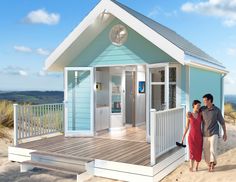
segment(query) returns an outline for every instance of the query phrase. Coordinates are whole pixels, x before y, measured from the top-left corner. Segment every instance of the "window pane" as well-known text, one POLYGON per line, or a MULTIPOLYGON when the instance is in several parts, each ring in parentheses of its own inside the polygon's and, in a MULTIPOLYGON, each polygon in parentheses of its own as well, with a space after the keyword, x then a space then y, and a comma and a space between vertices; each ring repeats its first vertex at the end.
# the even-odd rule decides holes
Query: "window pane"
POLYGON ((68 96, 68 130, 71 131, 81 131, 81 130, 85 131, 90 130, 91 125, 90 124, 90 120, 91 120, 90 116, 91 110, 90 111, 91 89, 91 76, 90 71, 68 71, 68 84, 67 88, 68 96))
POLYGON ((121 76, 117 76, 113 75, 112 78, 112 113, 121 113, 121 76))
POLYGON ((169 82, 176 82, 176 68, 169 68, 169 82))
POLYGON ((160 110, 164 110, 165 108, 165 86, 163 85, 152 85, 152 91, 151 102, 151 106, 152 108, 158 110, 156 111, 160 110))
POLYGON ((164 67, 159 67, 161 68, 154 68, 150 69, 151 75, 151 81, 154 82, 165 82, 165 72, 164 67))
POLYGON ((169 108, 171 109, 172 108, 176 108, 176 84, 172 84, 170 85, 169 86, 169 108))

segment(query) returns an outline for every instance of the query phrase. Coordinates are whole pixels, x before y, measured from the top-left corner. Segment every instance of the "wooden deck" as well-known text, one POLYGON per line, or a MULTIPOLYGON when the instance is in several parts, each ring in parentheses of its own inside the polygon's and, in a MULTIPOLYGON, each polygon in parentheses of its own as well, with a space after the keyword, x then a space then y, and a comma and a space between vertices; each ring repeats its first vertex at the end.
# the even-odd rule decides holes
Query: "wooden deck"
POLYGON ((141 142, 146 142, 146 129, 145 125, 140 125, 142 126, 134 127, 126 127, 126 129, 125 130, 121 132, 113 133, 106 131, 99 132, 97 135, 97 137, 102 138, 116 139, 121 140, 125 140, 141 142))
POLYGON ((68 156, 81 157, 95 159, 99 159, 109 161, 119 162, 132 164, 146 166, 150 166, 150 145, 147 143, 142 141, 142 142, 123 140, 95 137, 83 137, 69 138, 62 136, 55 136, 57 137, 48 138, 21 144, 18 145, 19 148, 23 148, 52 153, 61 154, 68 156))

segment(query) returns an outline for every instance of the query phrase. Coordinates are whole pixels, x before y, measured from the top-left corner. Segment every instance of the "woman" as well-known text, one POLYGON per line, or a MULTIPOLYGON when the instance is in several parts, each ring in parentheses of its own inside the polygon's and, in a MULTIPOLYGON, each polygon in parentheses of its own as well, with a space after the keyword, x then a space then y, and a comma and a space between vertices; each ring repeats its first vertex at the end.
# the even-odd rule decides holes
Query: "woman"
POLYGON ((200 112, 199 111, 201 106, 201 102, 198 100, 194 100, 192 104, 193 108, 193 112, 189 115, 189 118, 187 115, 187 121, 185 130, 184 134, 182 138, 182 144, 184 141, 184 139, 190 127, 190 130, 188 138, 189 149, 190 163, 190 167, 189 169, 192 173, 194 164, 195 160, 196 162, 196 171, 198 171, 199 162, 201 161, 202 155, 202 150, 203 140, 201 128, 202 120, 202 116, 200 112))

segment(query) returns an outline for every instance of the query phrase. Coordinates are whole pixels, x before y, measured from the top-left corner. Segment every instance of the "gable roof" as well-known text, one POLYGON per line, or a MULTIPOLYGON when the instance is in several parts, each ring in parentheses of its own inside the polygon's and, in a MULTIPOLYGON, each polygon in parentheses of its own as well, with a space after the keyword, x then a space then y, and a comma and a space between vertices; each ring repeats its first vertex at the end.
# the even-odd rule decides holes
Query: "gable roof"
POLYGON ((122 4, 117 1, 113 0, 110 0, 131 14, 156 32, 164 37, 178 47, 184 51, 186 55, 187 54, 193 56, 218 65, 222 65, 222 63, 221 63, 212 57, 207 54, 203 51, 181 36, 174 31, 146 16, 122 4))
MULTIPOLYGON (((96 21, 97 17, 102 14, 110 14, 122 21, 148 40, 172 57, 178 62, 182 64, 189 64, 191 63, 198 64, 202 67, 208 67, 219 70, 222 72, 226 73, 225 67, 219 62, 194 45, 178 34, 172 30, 147 17, 136 11, 114 0, 101 0, 97 5, 84 19, 75 29, 58 47, 48 58, 45 62, 45 66, 46 70, 58 70, 62 67, 67 65, 64 62, 68 61, 68 57, 72 57, 72 60, 75 56, 68 55, 74 51, 68 49, 79 49, 78 40, 81 39, 83 32, 90 26, 92 22, 96 21), (75 43, 77 46, 72 47, 75 43)), ((103 30, 101 27, 97 34, 103 30)), ((109 21, 103 24, 106 26, 109 21)), ((85 48, 87 46, 83 46, 81 50, 85 48)), ((76 52, 79 54, 79 50, 73 52, 76 52)), ((89 43, 89 40, 86 42, 89 43)))

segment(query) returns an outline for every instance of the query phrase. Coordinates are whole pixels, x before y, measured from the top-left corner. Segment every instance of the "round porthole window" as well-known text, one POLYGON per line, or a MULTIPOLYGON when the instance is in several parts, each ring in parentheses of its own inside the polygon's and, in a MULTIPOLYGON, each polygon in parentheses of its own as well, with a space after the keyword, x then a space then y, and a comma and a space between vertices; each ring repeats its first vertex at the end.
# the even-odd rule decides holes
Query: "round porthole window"
POLYGON ((114 25, 110 31, 110 39, 113 44, 119 46, 123 45, 127 40, 128 36, 128 32, 125 26, 120 24, 116 25, 114 25))

